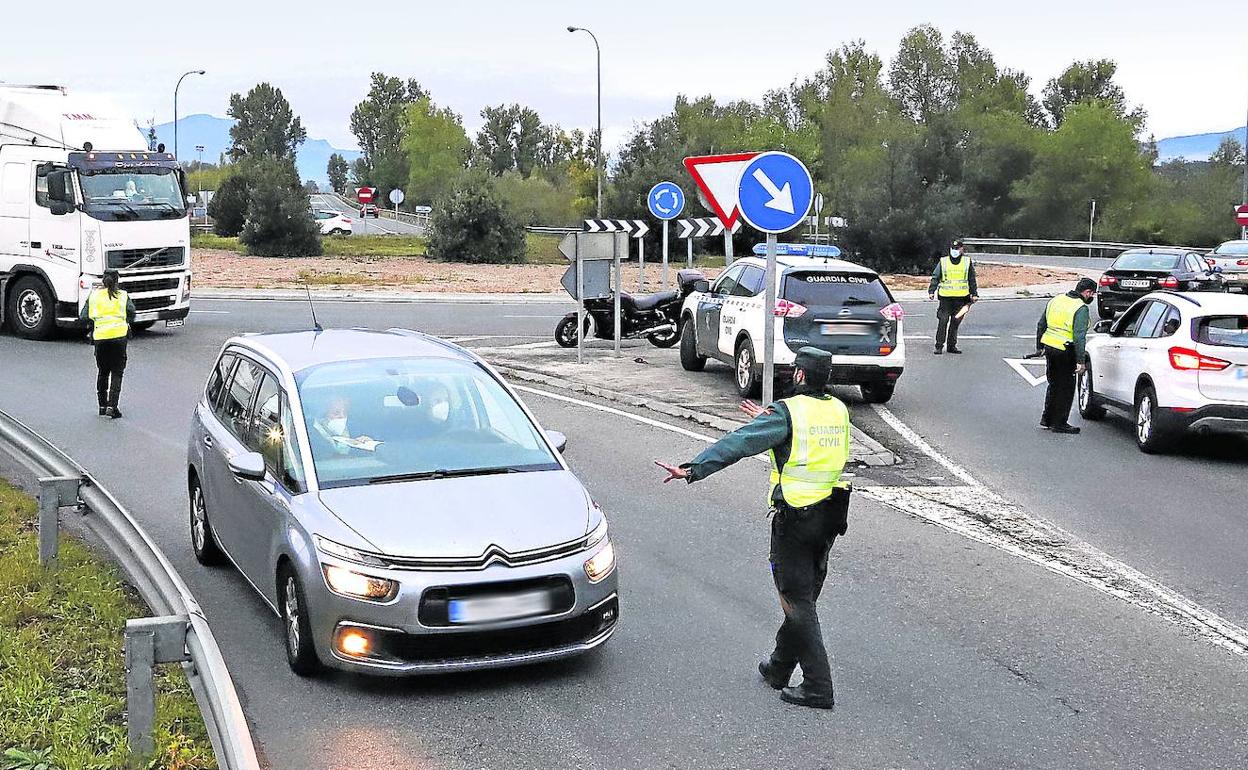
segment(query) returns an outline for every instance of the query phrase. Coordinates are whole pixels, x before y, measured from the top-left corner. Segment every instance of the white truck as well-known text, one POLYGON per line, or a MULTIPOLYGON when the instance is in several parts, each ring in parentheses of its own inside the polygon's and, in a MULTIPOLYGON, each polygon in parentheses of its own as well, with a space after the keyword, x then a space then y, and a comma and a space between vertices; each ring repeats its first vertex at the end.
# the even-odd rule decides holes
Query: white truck
POLYGON ((122 288, 129 293, 138 310, 135 325, 141 331, 163 320, 170 326, 181 326, 188 314, 191 287, 190 232, 184 176, 173 155, 160 146, 153 152, 134 121, 103 101, 70 94, 59 86, 19 86, 0 84, 0 322, 22 338, 48 339, 58 327, 78 327, 80 309, 106 269, 119 270, 122 288))

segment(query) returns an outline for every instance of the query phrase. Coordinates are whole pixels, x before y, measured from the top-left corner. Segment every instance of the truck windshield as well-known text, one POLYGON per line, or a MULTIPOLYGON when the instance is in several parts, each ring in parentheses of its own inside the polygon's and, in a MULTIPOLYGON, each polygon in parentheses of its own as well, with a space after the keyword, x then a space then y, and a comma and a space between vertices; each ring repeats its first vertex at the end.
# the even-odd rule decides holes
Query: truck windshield
POLYGON ((144 220, 180 218, 186 214, 184 197, 174 168, 144 168, 138 169, 81 170, 79 174, 84 200, 84 211, 94 218, 114 221, 121 220, 144 220))

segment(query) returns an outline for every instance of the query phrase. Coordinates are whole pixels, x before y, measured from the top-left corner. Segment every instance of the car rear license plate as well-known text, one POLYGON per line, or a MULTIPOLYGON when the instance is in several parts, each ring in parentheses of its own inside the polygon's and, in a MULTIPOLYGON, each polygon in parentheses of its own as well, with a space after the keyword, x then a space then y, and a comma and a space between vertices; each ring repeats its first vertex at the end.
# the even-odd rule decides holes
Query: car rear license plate
POLYGON ((165 322, 166 327, 182 327, 185 323, 185 319, 170 319, 165 322))
POLYGON ((451 623, 461 624, 490 622, 509 619, 515 619, 539 615, 549 612, 553 606, 553 601, 549 592, 545 590, 458 599, 453 599, 448 602, 448 618, 451 623))
POLYGON ((1148 288, 1151 284, 1151 282, 1147 280, 1127 279, 1120 280, 1120 285, 1125 288, 1148 288))
POLYGON ((875 332, 875 328, 871 324, 863 323, 840 322, 836 323, 826 323, 821 325, 821 333, 824 335, 845 335, 864 336, 869 335, 875 332))

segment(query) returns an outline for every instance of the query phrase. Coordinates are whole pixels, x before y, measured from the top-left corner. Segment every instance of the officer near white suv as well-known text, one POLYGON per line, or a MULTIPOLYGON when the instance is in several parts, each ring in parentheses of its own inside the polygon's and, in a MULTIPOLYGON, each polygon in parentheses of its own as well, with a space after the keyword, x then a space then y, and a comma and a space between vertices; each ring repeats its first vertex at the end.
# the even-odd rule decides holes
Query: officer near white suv
POLYGON ((966 307, 978 299, 978 288, 974 265, 970 257, 966 255, 963 243, 959 238, 952 242, 948 255, 940 257, 933 272, 929 286, 929 300, 939 298, 937 314, 938 322, 934 350, 935 355, 941 355, 946 345, 949 353, 958 355, 962 352, 958 346, 958 332, 966 307))
POLYGON ((1084 353, 1090 313, 1089 306, 1095 297, 1097 282, 1086 277, 1079 279, 1074 289, 1051 299, 1037 324, 1036 349, 1045 353, 1047 386, 1044 409, 1040 422, 1040 428, 1063 434, 1079 434, 1080 428, 1069 425, 1069 415, 1075 393, 1076 375, 1083 370, 1084 353))
POLYGON ((754 420, 722 438, 692 460, 679 466, 655 462, 669 474, 663 483, 680 478, 692 484, 745 458, 769 451, 772 465, 768 503, 773 513, 770 554, 771 568, 784 616, 771 657, 758 665, 766 684, 781 691, 781 700, 798 705, 827 709, 834 708, 834 693, 827 653, 823 641, 816 606, 827 572, 828 553, 837 536, 846 533, 850 486, 841 474, 849 457, 850 421, 846 405, 826 392, 833 360, 829 352, 806 346, 796 352, 794 378, 795 395, 776 401, 765 409, 747 400, 741 407, 754 420), (797 665, 802 666, 803 680, 798 687, 787 686, 797 665))

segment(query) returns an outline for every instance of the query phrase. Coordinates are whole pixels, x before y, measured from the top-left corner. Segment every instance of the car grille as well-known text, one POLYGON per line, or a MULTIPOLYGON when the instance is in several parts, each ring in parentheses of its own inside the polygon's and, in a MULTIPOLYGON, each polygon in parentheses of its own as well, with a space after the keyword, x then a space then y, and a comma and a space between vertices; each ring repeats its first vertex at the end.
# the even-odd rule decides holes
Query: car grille
POLYGON ((453 625, 448 618, 448 604, 450 599, 462 599, 485 595, 499 596, 514 593, 544 590, 550 592, 552 607, 547 615, 558 615, 570 611, 575 603, 575 592, 569 577, 560 575, 537 579, 479 584, 468 586, 439 587, 427 589, 423 594, 418 612, 418 619, 422 625, 432 627, 444 627, 453 625))
POLYGON ((186 249, 179 246, 129 249, 110 250, 106 252, 106 264, 108 268, 123 269, 145 257, 151 257, 134 269, 178 266, 184 264, 186 249))
POLYGON ((121 288, 132 294, 137 293, 167 290, 176 290, 179 285, 179 278, 173 277, 171 278, 164 278, 143 280, 121 281, 121 288))
POLYGON ((140 313, 172 307, 175 303, 175 298, 171 296, 154 297, 132 298, 136 311, 140 313))
POLYGON ((456 557, 445 558, 439 557, 406 557, 377 554, 368 554, 386 563, 387 568, 405 570, 481 570, 495 563, 511 567, 515 567, 545 562, 565 557, 587 549, 590 535, 586 535, 575 540, 552 546, 514 553, 509 552, 496 545, 490 545, 481 556, 464 558, 456 557))
POLYGON ((618 621, 618 600, 613 597, 610 601, 574 618, 494 631, 474 631, 417 635, 389 633, 383 638, 381 645, 386 654, 407 662, 443 662, 450 663, 488 657, 530 653, 567 647, 596 637, 605 632, 618 621), (610 621, 604 621, 604 612, 611 610, 610 621))

